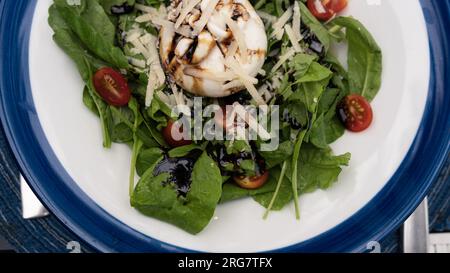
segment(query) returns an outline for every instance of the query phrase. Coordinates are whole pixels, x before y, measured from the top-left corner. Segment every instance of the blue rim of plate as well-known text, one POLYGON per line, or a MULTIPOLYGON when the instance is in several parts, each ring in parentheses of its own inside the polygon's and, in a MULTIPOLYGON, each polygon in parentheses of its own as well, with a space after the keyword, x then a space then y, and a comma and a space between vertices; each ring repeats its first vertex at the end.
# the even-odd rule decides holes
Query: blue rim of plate
MULTIPOLYGON (((59 162, 52 150, 40 125, 34 106, 29 78, 28 53, 30 32, 36 1, 21 0, 13 1, 2 0, 0 6, 0 118, 12 150, 23 174, 34 191, 52 213, 64 224, 86 242, 98 250, 106 252, 184 252, 191 251, 156 240, 134 230, 110 215, 91 200, 86 194, 81 191, 59 162)), ((408 217, 426 195, 443 164, 450 149, 450 92, 444 92, 450 89, 449 65, 445 62, 450 56, 450 37, 446 30, 446 26, 450 25, 450 2, 435 0, 421 0, 429 34, 431 55, 431 77, 425 113, 415 139, 400 167, 386 185, 372 200, 356 213, 342 223, 328 231, 306 241, 273 251, 274 252, 364 252, 369 241, 378 241, 395 229, 408 217)))

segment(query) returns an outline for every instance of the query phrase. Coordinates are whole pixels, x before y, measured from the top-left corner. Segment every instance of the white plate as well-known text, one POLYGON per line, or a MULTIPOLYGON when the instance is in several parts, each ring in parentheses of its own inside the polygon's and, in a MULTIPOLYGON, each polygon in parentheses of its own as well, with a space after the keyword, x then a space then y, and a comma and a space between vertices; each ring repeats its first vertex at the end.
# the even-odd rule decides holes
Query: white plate
POLYGON ((364 206, 380 191, 402 162, 415 136, 423 114, 428 89, 429 73, 429 53, 427 31, 419 1, 414 0, 382 0, 350 1, 346 13, 362 21, 373 35, 383 51, 383 83, 379 94, 373 102, 375 117, 373 127, 361 134, 348 133, 332 146, 336 153, 352 152, 351 166, 344 170, 337 184, 327 191, 318 191, 300 197, 301 221, 295 221, 293 205, 288 206, 280 212, 272 212, 268 220, 262 220, 264 209, 250 198, 219 205, 214 218, 208 227, 198 235, 193 236, 171 225, 142 215, 129 206, 128 181, 130 150, 126 145, 115 144, 111 150, 103 150, 101 132, 99 120, 85 108, 82 102, 83 83, 74 64, 52 41, 52 32, 47 23, 48 9, 52 0, 39 0, 37 4, 32 26, 29 55, 31 84, 33 97, 41 125, 52 148, 63 166, 80 188, 98 205, 120 221, 144 234, 173 245, 194 250, 217 252, 248 252, 272 250, 301 242, 318 235, 334 227, 348 218, 364 206))

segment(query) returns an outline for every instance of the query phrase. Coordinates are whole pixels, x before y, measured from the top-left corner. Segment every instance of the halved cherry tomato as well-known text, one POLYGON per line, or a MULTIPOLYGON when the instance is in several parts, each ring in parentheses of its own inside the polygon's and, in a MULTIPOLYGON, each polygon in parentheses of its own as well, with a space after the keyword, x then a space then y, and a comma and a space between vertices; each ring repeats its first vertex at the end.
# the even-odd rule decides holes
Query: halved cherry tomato
POLYGON ((120 73, 109 67, 105 67, 97 71, 94 76, 93 81, 94 86, 99 95, 109 104, 118 107, 127 105, 131 98, 131 93, 126 80, 120 73))
POLYGON ((371 107, 368 101, 363 97, 356 94, 347 96, 339 102, 337 106, 337 113, 339 118, 346 128, 351 131, 355 132, 359 132, 363 131, 368 128, 371 124, 373 120, 373 112, 371 107))
POLYGON ((343 10, 347 5, 347 0, 308 0, 307 3, 307 7, 316 18, 322 21, 326 21, 330 19, 337 13, 343 10))
POLYGON ((172 147, 178 147, 187 145, 192 144, 192 140, 189 139, 188 134, 188 133, 184 131, 182 124, 180 122, 181 126, 171 120, 169 120, 167 125, 162 131, 163 136, 167 144, 168 144, 172 147))
POLYGON ((257 176, 250 177, 248 176, 236 176, 233 178, 236 183, 242 188, 247 189, 257 189, 263 186, 267 181, 269 177, 269 171, 264 171, 261 175, 257 176))

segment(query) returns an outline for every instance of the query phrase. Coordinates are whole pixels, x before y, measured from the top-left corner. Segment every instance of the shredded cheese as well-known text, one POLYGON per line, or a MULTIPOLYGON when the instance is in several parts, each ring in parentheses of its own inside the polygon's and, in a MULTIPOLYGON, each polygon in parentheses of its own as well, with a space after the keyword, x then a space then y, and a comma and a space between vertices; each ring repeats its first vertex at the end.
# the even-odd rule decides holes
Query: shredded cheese
POLYGON ((238 77, 244 79, 250 83, 253 84, 257 84, 259 80, 253 77, 252 77, 245 72, 235 58, 231 56, 225 59, 225 65, 231 69, 237 76, 238 77))
POLYGON ((204 9, 202 14, 200 18, 195 24, 194 31, 194 35, 198 35, 204 28, 208 22, 210 18, 214 12, 216 7, 220 0, 210 0, 206 8, 204 9))
POLYGON ((150 106, 153 99, 154 93, 155 90, 165 83, 166 77, 165 79, 165 74, 161 65, 156 45, 157 43, 157 38, 151 34, 147 34, 138 39, 146 45, 143 45, 147 51, 148 55, 147 60, 147 65, 149 66, 148 77, 148 81, 146 93, 145 104, 148 108, 150 106))
POLYGON ((184 5, 177 20, 175 24, 175 29, 179 28, 191 10, 195 8, 201 1, 202 0, 184 0, 188 2, 187 3, 185 7, 184 5))
POLYGON ((143 12, 147 13, 151 13, 155 12, 156 14, 157 10, 155 8, 140 4, 136 3, 135 6, 136 9, 143 12))
POLYGON ((253 83, 248 79, 249 76, 242 72, 238 64, 236 66, 235 60, 227 59, 226 61, 226 65, 230 67, 233 72, 236 73, 238 77, 241 81, 252 97, 255 101, 257 105, 266 105, 265 101, 263 99, 259 94, 253 83))
POLYGON ((294 48, 290 48, 286 53, 279 58, 279 60, 272 69, 272 72, 274 72, 278 70, 285 62, 295 55, 296 52, 294 48))
POLYGON ((294 2, 293 13, 293 17, 292 26, 294 34, 298 42, 299 41, 302 39, 301 30, 301 15, 298 1, 296 1, 294 2))
POLYGON ((137 39, 132 41, 131 40, 131 44, 135 47, 137 51, 141 54, 147 59, 151 58, 150 57, 150 53, 145 46, 141 43, 139 39, 137 39))
POLYGON ((271 138, 271 136, 257 120, 247 111, 245 109, 242 105, 236 102, 233 105, 234 110, 235 110, 237 115, 248 124, 251 129, 256 132, 260 136, 262 140, 267 140, 271 138))
POLYGON ((293 11, 292 7, 289 7, 281 17, 272 25, 273 31, 271 35, 271 37, 275 37, 279 40, 281 40, 282 36, 283 30, 284 25, 291 19, 293 11), (281 32, 281 36, 280 38, 280 34, 281 32))
POLYGON ((192 38, 194 38, 196 36, 191 29, 190 26, 187 25, 183 25, 176 29, 175 28, 175 32, 185 37, 192 38))
POLYGON ((322 14, 327 12, 324 6, 323 5, 321 0, 315 0, 314 3, 315 9, 316 9, 318 13, 322 14))
POLYGON ((271 24, 275 23, 277 21, 277 17, 263 11, 257 11, 257 14, 264 20, 265 20, 271 24))
POLYGON ((302 52, 302 50, 297 38, 297 37, 294 33, 294 32, 289 24, 286 24, 284 27, 286 34, 287 34, 290 41, 296 53, 301 52, 302 52))
POLYGON ((230 29, 239 47, 240 55, 241 58, 243 63, 247 63, 248 59, 248 49, 243 32, 240 29, 236 22, 231 19, 230 17, 226 16, 224 16, 225 21, 226 23, 230 29))
POLYGON ((227 90, 235 88, 240 87, 242 86, 242 82, 239 80, 234 80, 224 85, 223 86, 223 90, 227 90))

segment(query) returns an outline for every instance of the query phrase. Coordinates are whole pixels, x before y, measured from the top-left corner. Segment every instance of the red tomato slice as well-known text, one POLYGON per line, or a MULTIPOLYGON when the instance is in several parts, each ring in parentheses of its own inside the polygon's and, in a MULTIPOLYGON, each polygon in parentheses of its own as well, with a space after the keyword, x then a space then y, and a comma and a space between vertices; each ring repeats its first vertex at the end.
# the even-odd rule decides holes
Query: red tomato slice
POLYGON ((192 144, 192 139, 191 141, 188 137, 188 133, 184 132, 182 125, 181 127, 176 123, 169 119, 167 127, 163 128, 162 133, 165 140, 167 144, 168 144, 172 147, 178 147, 187 145, 192 144))
POLYGON ((93 81, 94 86, 97 92, 109 105, 118 106, 118 107, 127 105, 131 98, 131 93, 126 80, 120 73, 109 67, 105 67, 97 71, 94 76, 93 81))
POLYGON ((335 12, 335 13, 339 13, 340 12, 346 8, 348 4, 348 1, 346 0, 331 0, 329 6, 329 8, 335 12))
POLYGON ((263 186, 267 181, 269 177, 269 171, 265 171, 259 176, 255 176, 251 177, 247 176, 236 176, 233 178, 236 183, 242 188, 247 189, 257 189, 263 186))
POLYGON ((330 19, 337 13, 341 11, 346 7, 348 3, 347 0, 308 0, 307 2, 307 6, 311 13, 318 19, 322 21, 326 21, 330 19))
POLYGON ((368 128, 371 124, 373 120, 373 113, 372 108, 367 100, 363 97, 357 94, 353 94, 345 97, 342 101, 338 103, 337 108, 337 113, 339 118, 346 128, 351 131, 355 132, 359 132, 363 131, 368 128))

